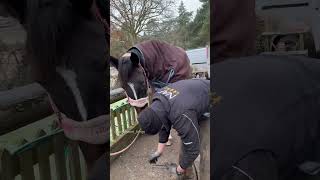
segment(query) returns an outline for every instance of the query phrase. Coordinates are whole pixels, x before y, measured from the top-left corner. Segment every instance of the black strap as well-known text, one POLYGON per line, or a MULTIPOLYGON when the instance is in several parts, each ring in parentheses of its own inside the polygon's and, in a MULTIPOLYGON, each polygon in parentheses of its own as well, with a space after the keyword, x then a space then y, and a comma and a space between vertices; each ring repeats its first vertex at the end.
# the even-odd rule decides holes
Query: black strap
POLYGON ((160 80, 158 80, 162 78, 160 77, 156 79, 151 81, 151 83, 155 88, 159 88, 160 89, 170 84, 171 83, 169 83, 172 78, 174 77, 175 73, 175 71, 173 67, 171 67, 171 69, 170 67, 168 71, 169 73, 168 78, 166 82, 164 82, 160 80))
POLYGON ((139 48, 135 47, 133 47, 129 49, 128 52, 133 53, 137 55, 139 59, 139 62, 144 69, 146 69, 145 66, 145 61, 144 56, 142 52, 139 48))

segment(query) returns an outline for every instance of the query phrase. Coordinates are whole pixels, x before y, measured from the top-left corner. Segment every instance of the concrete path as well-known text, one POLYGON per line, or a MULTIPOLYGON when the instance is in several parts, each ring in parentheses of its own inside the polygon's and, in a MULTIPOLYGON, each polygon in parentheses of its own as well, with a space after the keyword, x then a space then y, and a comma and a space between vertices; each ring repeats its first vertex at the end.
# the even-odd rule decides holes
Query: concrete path
MULTIPOLYGON (((158 167, 154 167, 148 163, 148 159, 149 155, 156 150, 157 146, 158 139, 158 135, 153 136, 141 135, 132 147, 124 153, 111 164, 110 169, 111 179, 114 180, 174 180, 174 175, 169 175, 166 170, 158 167)), ((178 157, 180 148, 179 143, 180 139, 175 131, 172 131, 173 135, 173 145, 167 147, 164 153, 160 158, 157 164, 172 163, 170 162, 178 163, 178 157)), ((198 170, 199 159, 199 157, 196 162, 198 170)))

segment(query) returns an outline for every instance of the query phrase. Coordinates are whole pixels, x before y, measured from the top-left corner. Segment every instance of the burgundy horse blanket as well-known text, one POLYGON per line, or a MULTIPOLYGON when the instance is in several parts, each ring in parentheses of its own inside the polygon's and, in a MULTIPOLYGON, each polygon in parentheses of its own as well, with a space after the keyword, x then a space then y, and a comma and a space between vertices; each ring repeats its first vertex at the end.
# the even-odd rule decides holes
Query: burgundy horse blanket
POLYGON ((147 78, 153 82, 158 81, 165 83, 171 83, 175 82, 179 80, 191 78, 192 69, 190 65, 190 61, 186 53, 182 48, 174 46, 162 41, 156 40, 150 40, 137 44, 129 50, 129 52, 136 53, 138 56, 141 64, 145 70, 147 78))

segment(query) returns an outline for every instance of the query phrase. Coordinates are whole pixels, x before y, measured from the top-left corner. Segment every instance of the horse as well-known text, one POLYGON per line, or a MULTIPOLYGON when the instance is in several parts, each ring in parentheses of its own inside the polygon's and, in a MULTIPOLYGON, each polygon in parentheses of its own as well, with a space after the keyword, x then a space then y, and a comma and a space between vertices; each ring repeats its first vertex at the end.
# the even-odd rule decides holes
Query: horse
MULTIPOLYGON (((15 1, 7 1, 16 12, 17 16, 27 29, 27 41, 26 45, 27 55, 27 61, 31 66, 34 79, 45 88, 49 95, 55 109, 62 113, 67 117, 79 124, 84 123, 90 123, 90 120, 101 116, 108 117, 109 111, 107 101, 107 82, 108 75, 107 70, 109 57, 108 56, 109 45, 107 40, 109 37, 108 22, 109 10, 107 6, 108 3, 102 0, 84 0, 80 1, 72 0, 47 0, 15 1)), ((106 136, 103 142, 95 143, 79 141, 80 148, 83 153, 87 166, 87 170, 89 178, 105 178, 107 175, 107 155, 109 147, 109 136, 106 136)), ((106 129, 105 135, 109 132, 107 127, 103 127, 106 129)))
POLYGON ((190 65, 190 61, 186 53, 182 48, 174 46, 162 41, 154 40, 149 40, 137 44, 131 48, 119 59, 111 56, 110 60, 110 64, 114 66, 118 70, 120 83, 121 87, 125 90, 129 104, 135 107, 138 113, 142 111, 147 105, 148 99, 147 97, 152 95, 156 90, 176 81, 191 78, 192 69, 190 65))

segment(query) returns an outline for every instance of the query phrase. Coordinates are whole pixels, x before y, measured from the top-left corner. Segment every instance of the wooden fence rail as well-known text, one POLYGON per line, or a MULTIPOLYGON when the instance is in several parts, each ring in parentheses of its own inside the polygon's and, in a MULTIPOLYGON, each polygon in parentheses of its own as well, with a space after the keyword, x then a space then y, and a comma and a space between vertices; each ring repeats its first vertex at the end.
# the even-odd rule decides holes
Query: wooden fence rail
POLYGON ((128 133, 132 133, 134 127, 135 128, 136 127, 138 123, 136 117, 136 113, 135 109, 126 102, 122 100, 122 103, 120 100, 120 105, 116 106, 115 109, 111 109, 110 126, 110 134, 111 146, 125 135, 128 133))
POLYGON ((13 180, 17 179, 26 180, 72 180, 85 180, 86 174, 84 160, 76 142, 68 140, 64 135, 62 130, 55 125, 56 116, 53 115, 36 122, 6 134, 0 137, 0 180, 13 180))
MULTIPOLYGON (((3 180, 86 180, 86 167, 85 162, 77 143, 69 140, 65 137, 62 130, 55 123, 57 118, 54 114, 39 120, 35 120, 31 123, 22 127, 17 128, 0 136, 0 179, 3 180)), ((133 134, 131 132, 137 129, 136 111, 124 100, 125 96, 122 89, 118 89, 110 92, 111 98, 111 103, 117 103, 111 108, 110 129, 111 150, 114 146, 116 150, 127 144, 133 134)), ((36 93, 26 98, 12 102, 10 99, 6 99, 7 103, 2 102, 0 107, 4 110, 16 106, 16 104, 43 96, 43 91, 34 85, 36 93)), ((5 96, 2 92, 1 96, 3 101, 5 96)), ((22 119, 18 121, 24 121, 22 119)))
MULTIPOLYGON (((122 139, 128 134, 135 134, 131 132, 136 129, 138 124, 136 119, 137 115, 136 111, 133 107, 129 105, 125 99, 126 97, 123 89, 122 88, 118 88, 111 91, 110 92, 110 111, 110 143, 111 149, 113 149, 113 146, 116 146, 116 143, 122 139)), ((124 142, 125 145, 127 143, 125 142, 124 142)))
POLYGON ((27 125, 34 122, 42 119, 52 114, 52 110, 49 102, 46 96, 47 96, 45 91, 38 83, 33 83, 28 85, 20 87, 5 91, 0 91, 0 135, 5 134, 27 125))

